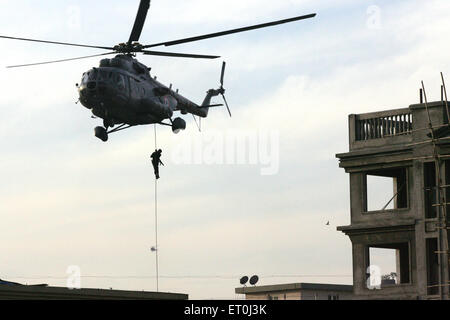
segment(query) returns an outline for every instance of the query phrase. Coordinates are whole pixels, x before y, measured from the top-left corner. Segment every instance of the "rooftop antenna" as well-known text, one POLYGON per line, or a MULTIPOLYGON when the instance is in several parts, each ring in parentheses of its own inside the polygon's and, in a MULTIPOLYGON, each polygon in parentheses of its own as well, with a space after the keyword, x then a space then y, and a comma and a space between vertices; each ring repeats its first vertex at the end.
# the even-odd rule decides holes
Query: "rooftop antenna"
POLYGON ((442 86, 441 85, 442 91, 444 96, 443 96, 446 108, 447 118, 449 122, 450 120, 450 115, 448 105, 447 92, 443 74, 441 71, 442 86))
POLYGON ((240 284, 244 286, 245 287, 247 282, 248 282, 249 279, 248 276, 243 276, 240 280, 240 284))
POLYGON ((250 284, 254 286, 255 286, 259 279, 260 278, 256 275, 255 275, 251 277, 249 281, 250 284))

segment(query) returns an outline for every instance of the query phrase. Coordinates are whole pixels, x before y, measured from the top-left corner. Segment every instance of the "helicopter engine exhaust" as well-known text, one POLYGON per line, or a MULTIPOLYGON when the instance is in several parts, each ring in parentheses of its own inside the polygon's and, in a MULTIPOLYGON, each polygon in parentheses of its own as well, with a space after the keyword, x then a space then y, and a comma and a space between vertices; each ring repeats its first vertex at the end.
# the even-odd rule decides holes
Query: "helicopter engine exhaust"
POLYGON ((153 116, 163 118, 171 118, 173 115, 173 113, 176 109, 178 104, 176 99, 171 96, 167 95, 168 96, 161 97, 160 100, 161 102, 156 101, 154 98, 149 98, 143 99, 142 104, 142 105, 150 107, 151 113, 153 116))

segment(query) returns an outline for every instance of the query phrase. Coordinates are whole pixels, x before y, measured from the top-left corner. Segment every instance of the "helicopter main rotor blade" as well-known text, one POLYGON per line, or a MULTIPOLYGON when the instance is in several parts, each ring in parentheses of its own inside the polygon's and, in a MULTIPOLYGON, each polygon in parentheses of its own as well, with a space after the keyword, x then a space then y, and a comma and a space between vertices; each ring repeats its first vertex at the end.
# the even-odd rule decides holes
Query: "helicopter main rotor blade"
POLYGON ((135 21, 128 43, 130 44, 134 41, 139 41, 140 36, 145 22, 148 11, 150 7, 150 0, 141 0, 135 21))
POLYGON ((215 59, 220 57, 221 56, 204 55, 192 54, 178 53, 166 52, 156 51, 143 50, 137 52, 141 52, 146 55, 165 56, 170 57, 174 57, 191 58, 210 59, 215 59))
POLYGON ((74 60, 78 60, 88 58, 101 56, 113 54, 116 54, 116 52, 110 52, 106 53, 87 56, 72 58, 58 60, 43 62, 27 64, 18 65, 8 66, 5 68, 14 68, 31 66, 47 64, 62 62, 70 61, 74 60))
POLYGON ((296 21, 311 18, 317 15, 314 13, 310 14, 271 22, 255 25, 240 28, 219 32, 203 35, 187 38, 172 41, 164 42, 153 44, 143 46, 143 48, 147 48, 159 46, 169 46, 176 45, 189 42, 197 41, 211 38, 223 36, 231 34, 253 30, 277 25, 296 21))
POLYGON ((110 50, 114 50, 114 48, 110 47, 96 46, 90 45, 78 44, 62 42, 51 41, 34 39, 22 38, 6 36, 1 36, 0 34, 0 38, 16 40, 27 41, 37 42, 50 44, 54 44, 71 46, 84 47, 101 49, 110 50))

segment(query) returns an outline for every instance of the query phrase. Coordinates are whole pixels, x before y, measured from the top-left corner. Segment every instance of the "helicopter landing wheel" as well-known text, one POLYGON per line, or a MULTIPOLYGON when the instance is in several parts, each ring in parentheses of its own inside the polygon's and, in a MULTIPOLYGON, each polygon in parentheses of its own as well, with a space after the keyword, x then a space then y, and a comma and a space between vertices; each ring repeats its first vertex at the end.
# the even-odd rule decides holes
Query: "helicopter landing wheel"
POLYGON ((172 122, 172 131, 176 134, 180 132, 181 130, 185 130, 186 126, 186 122, 181 118, 175 118, 172 122))
POLYGON ((113 128, 115 124, 114 120, 110 119, 106 118, 108 119, 104 119, 103 122, 104 127, 106 128, 110 127, 113 128))
POLYGON ((101 140, 105 142, 108 140, 108 136, 107 131, 104 127, 95 127, 94 132, 95 132, 95 136, 101 140))

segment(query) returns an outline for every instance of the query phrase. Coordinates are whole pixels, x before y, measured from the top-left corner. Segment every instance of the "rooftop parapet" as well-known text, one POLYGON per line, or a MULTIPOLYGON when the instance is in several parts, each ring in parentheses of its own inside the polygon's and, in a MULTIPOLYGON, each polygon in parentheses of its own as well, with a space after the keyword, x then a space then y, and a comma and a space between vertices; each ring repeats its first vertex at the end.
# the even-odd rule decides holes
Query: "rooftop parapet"
POLYGON ((379 147, 386 145, 399 144, 410 142, 412 141, 413 119, 411 110, 408 108, 401 108, 403 109, 398 109, 361 114, 353 114, 349 115, 349 135, 350 151, 364 148, 379 147))
POLYGON ((431 142, 429 123, 430 119, 434 131, 447 126, 448 122, 447 112, 445 103, 441 101, 428 103, 428 112, 424 103, 411 105, 407 108, 389 110, 362 114, 353 114, 349 115, 349 145, 350 151, 354 151, 362 149, 407 144, 412 146, 416 143, 422 143, 431 142))

